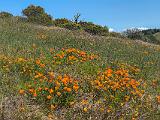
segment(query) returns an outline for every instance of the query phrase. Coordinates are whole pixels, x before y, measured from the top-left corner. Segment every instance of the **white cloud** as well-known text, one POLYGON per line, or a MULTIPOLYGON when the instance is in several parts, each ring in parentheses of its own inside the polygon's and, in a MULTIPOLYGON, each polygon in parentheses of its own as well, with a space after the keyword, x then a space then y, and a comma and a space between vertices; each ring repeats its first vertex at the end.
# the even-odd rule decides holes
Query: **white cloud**
POLYGON ((150 28, 145 27, 140 27, 137 29, 142 30, 146 30, 150 28))
POLYGON ((123 29, 123 31, 126 31, 128 29, 128 30, 132 30, 137 29, 141 31, 144 30, 150 29, 151 28, 143 27, 131 27, 131 28, 123 29))
POLYGON ((109 28, 109 32, 113 32, 115 30, 113 28, 109 28))

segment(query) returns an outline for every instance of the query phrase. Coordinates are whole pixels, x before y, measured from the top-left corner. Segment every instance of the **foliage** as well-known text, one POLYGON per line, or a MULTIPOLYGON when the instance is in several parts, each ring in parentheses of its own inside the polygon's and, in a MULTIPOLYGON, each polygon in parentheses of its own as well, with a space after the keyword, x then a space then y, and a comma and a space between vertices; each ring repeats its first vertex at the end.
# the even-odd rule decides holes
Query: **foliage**
POLYGON ((58 18, 60 19, 56 19, 55 18, 54 23, 56 26, 60 26, 64 24, 70 23, 71 21, 65 18, 58 18))
POLYGON ((63 23, 62 27, 70 30, 80 30, 81 28, 82 27, 78 24, 71 22, 70 23, 64 24, 63 23))
POLYGON ((160 44, 159 40, 157 39, 156 38, 154 35, 155 34, 159 32, 160 32, 160 29, 149 29, 145 30, 133 29, 129 29, 124 32, 124 33, 128 38, 132 39, 136 40, 135 39, 139 40, 143 40, 143 41, 151 43, 160 44))
POLYGON ((0 18, 9 18, 13 16, 11 13, 5 12, 0 12, 0 18))
POLYGON ((23 15, 25 15, 28 19, 28 21, 33 22, 39 24, 48 25, 52 24, 52 17, 46 13, 45 12, 43 8, 39 6, 38 6, 31 5, 29 6, 25 9, 22 11, 23 15))
POLYGON ((79 22, 79 19, 81 15, 80 13, 76 13, 78 14, 74 15, 74 22, 77 23, 79 22))
POLYGON ((74 32, 66 30, 60 31, 56 29, 50 29, 50 27, 45 27, 42 29, 29 23, 28 23, 12 18, 13 19, 0 20, 0 48, 0 67, 1 89, 0 96, 1 103, 6 107, 2 109, 6 120, 11 114, 13 120, 24 119, 34 120, 35 119, 43 119, 39 116, 61 119, 95 119, 99 120, 110 119, 155 119, 159 120, 160 89, 159 72, 160 60, 159 62, 160 53, 159 55, 160 47, 157 45, 142 44, 128 39, 109 37, 93 36, 79 32, 74 32), (72 88, 65 92, 64 88, 65 80, 74 82, 68 82, 67 88, 72 88), (57 86, 57 80, 60 84, 59 88, 56 92, 57 86), (49 79, 53 77, 53 81, 49 79), (125 81, 128 77, 129 81, 125 81), (77 92, 73 89, 77 88, 77 92))
POLYGON ((101 25, 96 25, 91 22, 81 22, 83 21, 79 22, 79 23, 82 27, 82 29, 85 29, 83 30, 94 35, 104 35, 108 34, 108 28, 100 26, 101 25))
MULTIPOLYGON (((111 106, 114 110, 115 108, 113 107, 122 106, 123 106, 124 103, 129 101, 133 99, 136 101, 136 100, 141 98, 144 92, 144 90, 140 90, 142 89, 140 81, 134 79, 134 77, 135 71, 133 74, 131 71, 124 68, 117 68, 114 70, 110 68, 106 68, 103 72, 98 73, 97 79, 92 82, 94 83, 92 83, 95 88, 96 91, 99 91, 98 94, 101 93, 104 98, 105 100, 106 98, 106 105, 111 106)), ((140 70, 136 68, 136 71, 138 71, 140 70)))
MULTIPOLYGON (((81 22, 83 21, 78 22, 78 20, 77 20, 73 20, 75 21, 73 22, 65 18, 61 18, 63 19, 56 19, 54 20, 54 24, 57 26, 71 30, 84 30, 84 31, 94 35, 110 35, 108 34, 109 32, 109 31, 107 27, 105 27, 107 26, 103 27, 99 25, 94 24, 90 22, 81 22)), ((79 19, 80 15, 81 14, 77 14, 77 16, 75 16, 75 19, 77 18, 76 17, 78 17, 77 19, 79 19)))

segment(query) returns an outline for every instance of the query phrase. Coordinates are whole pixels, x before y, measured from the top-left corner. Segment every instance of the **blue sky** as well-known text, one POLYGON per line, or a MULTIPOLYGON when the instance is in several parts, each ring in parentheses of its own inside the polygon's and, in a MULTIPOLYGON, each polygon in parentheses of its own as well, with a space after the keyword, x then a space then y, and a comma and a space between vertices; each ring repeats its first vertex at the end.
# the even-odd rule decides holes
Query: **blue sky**
POLYGON ((72 19, 74 15, 78 12, 82 14, 81 18, 82 20, 91 21, 97 24, 103 25, 107 25, 110 28, 112 28, 117 31, 121 31, 127 28, 138 27, 156 28, 160 27, 160 0, 1 0, 0 5, 0 11, 7 11, 12 13, 15 15, 21 15, 21 13, 22 9, 26 8, 29 4, 39 5, 45 8, 46 12, 50 14, 55 18, 67 18, 72 19))

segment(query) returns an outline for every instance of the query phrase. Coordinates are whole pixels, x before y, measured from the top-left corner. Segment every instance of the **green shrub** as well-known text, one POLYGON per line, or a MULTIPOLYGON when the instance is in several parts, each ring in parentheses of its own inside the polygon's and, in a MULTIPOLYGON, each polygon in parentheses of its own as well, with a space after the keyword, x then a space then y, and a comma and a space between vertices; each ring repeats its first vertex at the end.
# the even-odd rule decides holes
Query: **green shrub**
POLYGON ((83 21, 79 22, 79 23, 82 28, 83 29, 87 32, 92 34, 95 35, 104 35, 108 34, 108 30, 109 31, 107 27, 99 26, 101 25, 96 25, 91 22, 81 22, 83 21))
POLYGON ((54 24, 57 26, 61 26, 61 25, 70 23, 71 21, 65 18, 59 18, 61 19, 56 19, 54 20, 54 24))
POLYGON ((113 37, 124 38, 126 37, 120 34, 121 33, 113 32, 109 32, 109 36, 113 37))
POLYGON ((21 12, 27 17, 29 22, 32 22, 45 25, 49 25, 52 24, 52 17, 46 13, 45 12, 43 8, 39 6, 29 5, 31 6, 29 6, 21 12))
POLYGON ((8 18, 14 16, 10 13, 6 12, 0 12, 0 18, 8 18))
POLYGON ((63 27, 70 30, 80 30, 81 28, 80 24, 71 22, 64 24, 60 27, 63 27))
POLYGON ((65 28, 71 30, 77 30, 81 29, 81 28, 80 24, 73 22, 72 21, 65 18, 60 18, 62 19, 55 19, 54 21, 54 25, 60 27, 65 28))

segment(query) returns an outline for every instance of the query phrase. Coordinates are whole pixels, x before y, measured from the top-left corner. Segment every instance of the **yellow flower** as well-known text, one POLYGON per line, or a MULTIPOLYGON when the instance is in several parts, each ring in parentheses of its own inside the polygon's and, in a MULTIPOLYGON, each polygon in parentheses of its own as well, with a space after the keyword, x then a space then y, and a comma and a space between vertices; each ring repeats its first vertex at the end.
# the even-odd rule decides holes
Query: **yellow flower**
POLYGON ((86 107, 82 110, 85 112, 89 111, 88 110, 86 107))
POLYGON ((61 96, 61 93, 59 92, 56 93, 58 94, 56 95, 61 96))
POLYGON ((49 72, 49 75, 52 79, 54 76, 54 72, 49 72))
POLYGON ((131 97, 126 95, 125 98, 126 101, 129 101, 130 98, 131 97))
POLYGON ((18 58, 18 60, 16 61, 20 62, 24 62, 26 60, 23 58, 18 58))
POLYGON ((59 86, 57 86, 56 85, 55 90, 58 90, 59 88, 59 86))
POLYGON ((88 100, 83 99, 81 103, 82 103, 82 105, 88 104, 88 100))
POLYGON ((49 106, 51 107, 51 110, 53 110, 57 107, 54 105, 49 106))
POLYGON ((107 113, 110 113, 111 111, 111 109, 107 109, 107 113))

